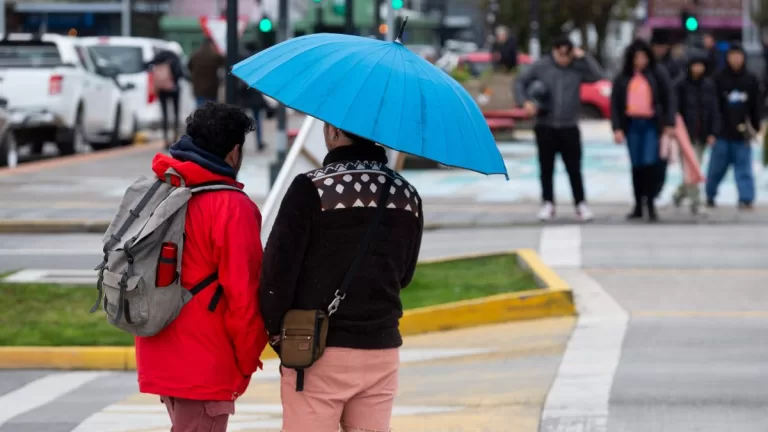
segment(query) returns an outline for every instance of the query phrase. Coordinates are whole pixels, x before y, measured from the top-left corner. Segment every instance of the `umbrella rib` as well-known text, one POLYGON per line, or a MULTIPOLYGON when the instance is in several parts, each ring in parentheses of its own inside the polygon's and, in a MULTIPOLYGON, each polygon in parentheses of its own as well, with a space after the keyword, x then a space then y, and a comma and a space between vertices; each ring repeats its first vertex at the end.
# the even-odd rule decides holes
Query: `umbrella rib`
MULTIPOLYGON (((379 120, 384 100, 386 97, 387 91, 389 88, 390 80, 392 73, 393 68, 390 66, 389 72, 384 90, 382 93, 382 99, 379 104, 376 114, 376 122, 374 125, 372 133, 375 132, 379 124, 379 120)), ((399 54, 398 50, 395 54, 399 54)), ((366 80, 370 77, 370 75, 366 80)), ((402 111, 401 114, 402 117, 402 111)))
MULTIPOLYGON (((448 79, 454 79, 445 74, 440 77, 451 89, 454 93, 458 97, 462 104, 466 110, 468 108, 466 103, 461 97, 456 88, 452 84, 448 79)), ((477 133, 477 132, 473 127, 472 131, 475 138, 476 142, 481 142, 480 138, 477 133)), ((487 156, 489 151, 485 149, 485 146, 479 146, 484 149, 482 150, 487 156)), ((505 169, 505 174, 508 178, 508 174, 505 166, 504 171, 505 169)), ((496 147, 499 158, 501 153, 498 151, 498 147, 496 147)))
MULTIPOLYGON (((415 61, 416 64, 426 77, 433 85, 433 89, 437 87, 437 84, 422 66, 421 61, 415 61)), ((442 119, 443 121, 443 125, 442 129, 446 146, 447 149, 448 139, 448 132, 445 126, 445 118, 443 115, 442 119)), ((441 113, 445 114, 445 111, 443 109, 443 105, 439 99, 439 95, 437 98, 437 102, 440 107, 441 113)), ((437 91, 435 91, 435 94, 438 95, 437 91)))
MULTIPOLYGON (((364 84, 369 78, 375 68, 381 61, 384 56, 382 55, 376 62, 371 69, 366 77, 363 81, 364 84)), ((347 108, 342 119, 342 125, 346 119, 353 104, 354 103, 350 103, 347 108)), ((369 53, 369 54, 360 58, 353 66, 357 65, 373 53, 369 53)), ((347 76, 352 69, 352 66, 341 78, 338 82, 341 82, 343 78, 347 76)), ((323 102, 324 103, 317 108, 324 106, 326 102, 327 104, 327 100, 323 102)), ((393 46, 389 46, 390 50, 394 48, 393 46)), ((352 102, 358 99, 356 95, 355 98, 352 102)), ((361 88, 363 87, 361 84, 361 88)))

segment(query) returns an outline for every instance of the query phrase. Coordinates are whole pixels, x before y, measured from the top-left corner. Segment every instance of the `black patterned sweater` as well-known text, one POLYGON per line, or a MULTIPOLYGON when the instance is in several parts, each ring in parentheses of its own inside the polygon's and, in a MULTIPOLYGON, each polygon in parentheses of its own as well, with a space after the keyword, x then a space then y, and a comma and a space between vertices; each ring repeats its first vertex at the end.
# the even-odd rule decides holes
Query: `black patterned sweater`
POLYGON ((324 167, 298 176, 293 180, 282 202, 265 250, 259 294, 260 309, 270 336, 279 334, 285 313, 290 309, 327 309, 345 276, 374 215, 387 176, 393 176, 385 212, 345 298, 331 318, 327 346, 366 349, 382 349, 400 347, 402 341, 398 326, 402 311, 400 292, 412 279, 418 258, 423 230, 422 202, 415 188, 398 174, 382 168, 387 162, 385 150, 376 145, 357 144, 335 149, 328 153, 323 163, 324 167))

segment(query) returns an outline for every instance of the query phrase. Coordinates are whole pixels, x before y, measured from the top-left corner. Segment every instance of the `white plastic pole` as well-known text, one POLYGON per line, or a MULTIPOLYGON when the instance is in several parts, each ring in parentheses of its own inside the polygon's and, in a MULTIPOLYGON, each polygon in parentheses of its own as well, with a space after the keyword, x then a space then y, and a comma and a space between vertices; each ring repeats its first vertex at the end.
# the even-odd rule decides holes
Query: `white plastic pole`
POLYGON ((393 41, 395 37, 394 38, 395 32, 395 11, 392 4, 392 0, 384 0, 387 1, 387 14, 386 18, 387 32, 386 41, 393 41))

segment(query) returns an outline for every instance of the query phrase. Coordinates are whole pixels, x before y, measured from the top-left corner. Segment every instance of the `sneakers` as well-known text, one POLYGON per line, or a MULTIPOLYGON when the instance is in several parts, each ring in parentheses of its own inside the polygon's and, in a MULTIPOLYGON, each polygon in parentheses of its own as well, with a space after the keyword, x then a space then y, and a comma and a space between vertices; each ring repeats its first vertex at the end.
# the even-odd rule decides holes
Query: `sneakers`
POLYGON ((538 214, 538 219, 541 221, 547 221, 551 220, 554 216, 555 212, 554 204, 551 202, 544 202, 542 205, 538 214))
MULTIPOLYGON (((538 214, 538 219, 543 222, 552 220, 555 215, 555 208, 553 202, 544 202, 541 207, 538 214)), ((583 222, 588 222, 594 220, 594 213, 590 209, 587 204, 582 202, 576 206, 576 215, 579 220, 583 222)))
POLYGON ((594 214, 587 205, 587 204, 582 202, 577 206, 576 210, 576 214, 579 219, 584 222, 588 222, 594 220, 594 214))
POLYGON ((707 208, 712 209, 716 208, 717 206, 713 198, 708 198, 706 204, 707 208))

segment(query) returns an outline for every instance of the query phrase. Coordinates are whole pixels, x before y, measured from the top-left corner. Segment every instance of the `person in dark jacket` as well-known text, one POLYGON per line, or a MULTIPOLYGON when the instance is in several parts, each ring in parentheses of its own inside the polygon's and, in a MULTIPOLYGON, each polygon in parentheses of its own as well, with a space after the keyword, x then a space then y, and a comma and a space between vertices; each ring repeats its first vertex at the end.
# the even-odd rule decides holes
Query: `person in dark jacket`
POLYGON ((282 368, 281 389, 283 408, 283 432, 294 432, 339 430, 364 430, 389 431, 394 396, 397 390, 398 352, 402 342, 398 321, 403 314, 400 293, 412 280, 420 250, 423 228, 422 202, 416 189, 398 174, 388 168, 385 149, 368 140, 327 124, 324 128, 324 136, 329 152, 323 162, 323 167, 295 177, 284 197, 266 246, 260 290, 260 304, 272 345, 278 353, 282 321, 288 309, 316 310, 328 308, 342 284, 360 244, 379 208, 378 204, 385 187, 391 193, 380 221, 349 287, 335 314, 330 318, 326 350, 320 359, 304 371, 304 391, 296 391, 298 375, 294 369, 282 368))
MULTIPOLYGON (((250 87, 242 80, 238 80, 240 89, 240 104, 242 108, 252 110, 255 125, 256 141, 258 151, 263 151, 265 147, 263 140, 263 132, 262 113, 270 109, 262 93, 250 87)), ((259 46, 254 42, 248 42, 245 46, 245 52, 240 59, 244 60, 253 55, 259 53, 259 46)))
POLYGON ((541 221, 551 220, 555 213, 553 178, 555 159, 558 152, 562 157, 571 185, 577 217, 583 221, 591 221, 594 216, 586 202, 581 169, 582 147, 578 123, 581 110, 580 87, 582 82, 594 82, 602 79, 602 73, 599 65, 594 58, 585 54, 583 50, 574 46, 568 36, 564 35, 555 39, 551 55, 545 56, 515 78, 515 101, 519 101, 528 114, 536 117, 535 133, 540 167, 540 175, 542 194, 542 203, 538 216, 541 221), (538 80, 548 91, 550 109, 543 111, 538 109, 529 92, 529 87, 538 80))
POLYGON ((511 34, 509 28, 500 25, 495 32, 496 39, 493 45, 492 50, 495 66, 497 70, 512 71, 517 65, 517 41, 514 35, 511 34))
MULTIPOLYGON (((714 80, 706 75, 706 70, 709 63, 707 56, 692 56, 689 60, 687 77, 677 85, 677 92, 678 111, 685 123, 699 163, 701 163, 705 147, 714 145, 720 126, 720 116, 718 102, 718 95, 714 80)), ((697 214, 700 203, 700 194, 698 185, 687 185, 682 183, 678 188, 673 198, 675 205, 679 207, 687 196, 691 201, 691 212, 697 214)))
POLYGON ((717 47, 717 42, 713 34, 709 32, 707 32, 702 35, 702 44, 707 56, 707 75, 711 76, 719 72, 722 68, 720 59, 721 57, 717 47))
POLYGON ((657 183, 657 167, 660 153, 659 140, 662 133, 672 134, 676 115, 673 89, 665 68, 657 64, 649 45, 645 41, 637 40, 627 47, 624 57, 624 68, 614 81, 611 99, 611 119, 615 142, 620 144, 626 141, 632 166, 632 181, 635 203, 633 211, 628 215, 628 219, 639 219, 643 217, 643 203, 647 208, 649 220, 653 222, 658 219, 654 203, 654 196, 657 183))
POLYGON ((194 52, 189 61, 188 67, 191 74, 191 80, 198 107, 203 105, 209 101, 217 102, 219 93, 220 81, 219 72, 226 64, 225 58, 219 53, 213 41, 208 37, 199 49, 194 52))
MULTIPOLYGON (((657 64, 665 69, 670 79, 672 87, 676 87, 681 81, 685 79, 685 71, 679 60, 672 57, 671 46, 668 36, 658 31, 653 34, 651 41, 651 47, 657 64)), ((660 195, 666 182, 666 176, 668 168, 668 160, 659 157, 656 167, 656 175, 655 173, 656 184, 653 195, 655 200, 660 195)))
POLYGON ((733 164, 739 199, 739 207, 743 210, 751 210, 755 196, 754 176, 752 169, 752 155, 751 140, 755 132, 760 130, 761 112, 761 105, 759 97, 759 82, 756 76, 746 70, 744 51, 738 43, 732 43, 728 51, 726 68, 717 74, 715 78, 721 115, 721 127, 710 158, 706 188, 708 207, 714 207, 718 188, 729 167, 733 164))
POLYGON ((157 95, 161 110, 163 135, 166 144, 166 148, 169 148, 172 142, 178 138, 180 120, 179 116, 180 90, 179 83, 182 78, 186 78, 180 58, 176 54, 169 50, 163 50, 156 54, 154 58, 147 64, 147 68, 150 69, 164 63, 169 65, 175 86, 175 90, 165 90, 157 91, 157 95), (174 118, 173 127, 173 134, 169 134, 169 108, 168 104, 172 104, 174 118))

